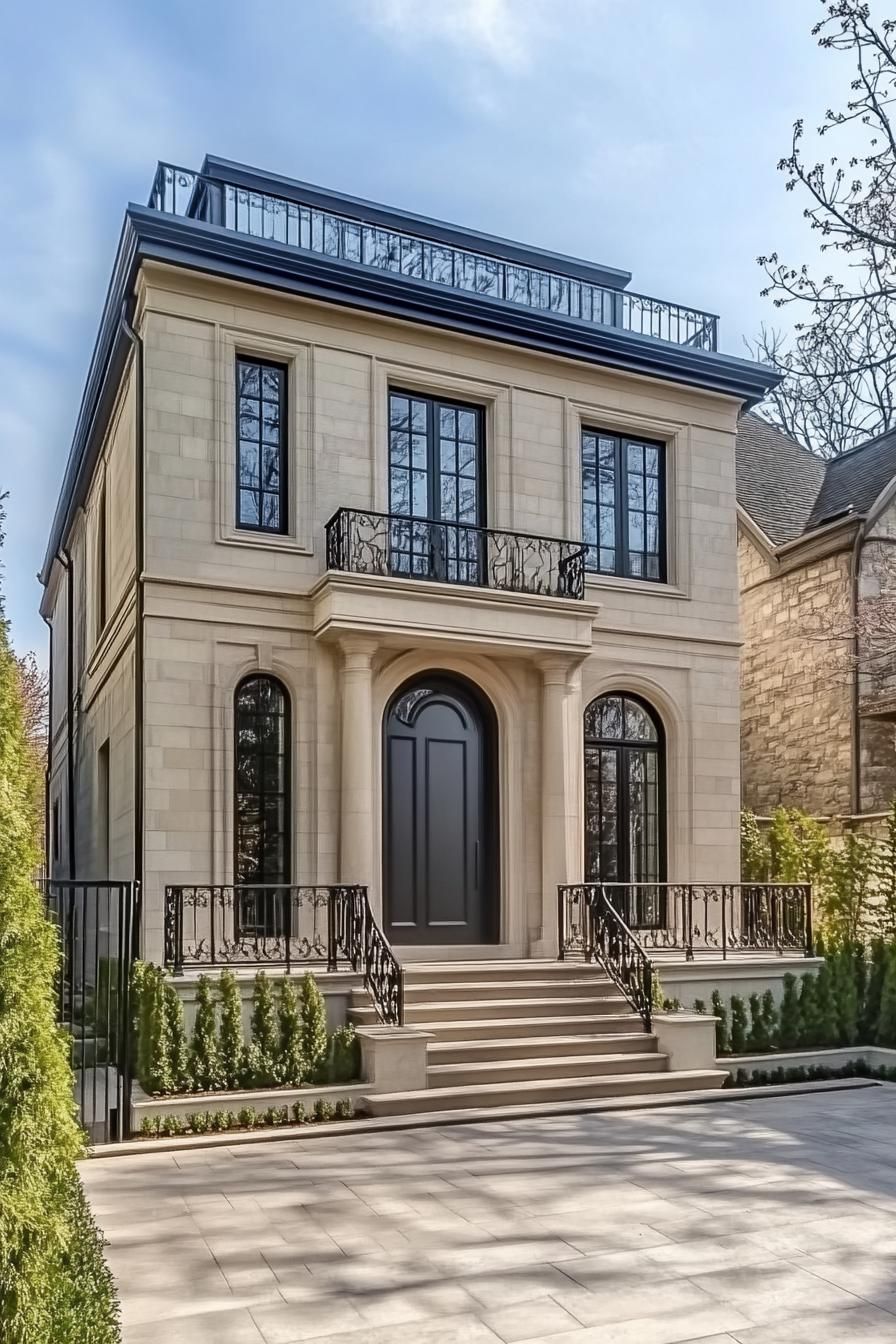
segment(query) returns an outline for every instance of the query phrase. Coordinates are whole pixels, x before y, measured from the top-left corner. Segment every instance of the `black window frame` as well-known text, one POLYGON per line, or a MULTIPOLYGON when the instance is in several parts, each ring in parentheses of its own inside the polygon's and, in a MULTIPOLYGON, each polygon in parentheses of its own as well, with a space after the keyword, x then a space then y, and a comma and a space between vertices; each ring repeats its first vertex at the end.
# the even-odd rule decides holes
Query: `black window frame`
MULTIPOLYGON (((603 881, 608 884, 646 888, 665 883, 667 874, 667 739, 662 718, 652 704, 639 694, 619 689, 601 693, 588 702, 583 711, 583 732, 585 765, 584 870, 587 881, 603 881), (629 762, 633 753, 654 756, 656 766, 656 877, 640 881, 629 869, 630 851, 631 805, 629 762), (599 780, 603 770, 603 755, 606 751, 615 753, 616 817, 616 849, 620 861, 616 877, 602 877, 591 860, 588 818, 588 789, 589 753, 597 753, 597 774, 599 780), (588 732, 588 719, 597 707, 611 699, 620 699, 622 728, 618 735, 588 732), (627 702, 646 715, 656 734, 653 740, 627 736, 625 730, 627 702)), ((666 894, 661 888, 656 895, 652 920, 644 917, 650 902, 643 891, 633 890, 622 913, 633 928, 662 928, 666 922, 666 894)), ((600 842, 598 837, 597 846, 599 862, 600 842)), ((598 821, 603 816, 599 806, 598 821)))
POLYGON ((582 424, 580 438, 580 464, 582 487, 582 535, 586 546, 585 563, 586 574, 637 580, 659 584, 668 583, 666 442, 632 434, 627 434, 582 424), (645 547, 631 550, 629 533, 629 483, 628 450, 630 446, 656 450, 658 467, 656 475, 658 500, 657 519, 657 576, 632 571, 632 554, 644 556, 646 570, 647 557, 655 553, 646 549, 646 521, 649 511, 646 507, 646 471, 643 475, 645 482, 645 501, 641 511, 645 520, 645 547), (614 445, 614 545, 615 565, 611 568, 600 565, 600 551, 610 549, 600 545, 599 461, 599 443, 601 439, 612 440, 614 445), (585 436, 592 436, 595 441, 595 492, 593 500, 585 497, 585 436), (596 508, 596 535, 594 545, 586 539, 585 510, 589 504, 596 508))
MULTIPOLYGON (((280 361, 265 359, 254 355, 237 353, 234 364, 235 378, 235 473, 234 494, 235 526, 238 531, 277 536, 286 535, 289 531, 289 470, 288 365, 280 361), (276 492, 264 490, 261 483, 263 440, 262 417, 259 413, 257 486, 244 487, 241 478, 241 446, 242 440, 240 419, 241 381, 242 366, 258 368, 260 380, 264 369, 276 372, 279 377, 279 391, 278 488, 277 492, 279 521, 276 527, 263 523, 263 496, 276 492), (243 520, 241 514, 241 492, 250 489, 259 497, 258 523, 243 520)), ((258 399, 260 412, 264 399, 260 390, 258 399)))
MULTIPOLYGON (((235 903, 236 937, 245 932, 250 936, 282 936, 285 913, 289 904, 272 892, 252 892, 251 888, 286 887, 291 885, 293 850, 292 787, 292 705, 289 690, 280 678, 263 671, 255 671, 242 676, 234 691, 233 707, 233 877, 235 886, 249 889, 240 893, 235 903), (240 787, 240 698, 253 684, 266 682, 276 689, 281 699, 283 747, 280 757, 281 788, 272 791, 265 783, 264 754, 258 754, 256 733, 256 780, 260 782, 254 793, 257 808, 263 819, 265 813, 264 802, 267 797, 280 797, 283 821, 281 870, 273 877, 262 869, 258 874, 259 856, 255 859, 255 875, 247 877, 241 869, 241 799, 249 792, 240 787)), ((264 820, 260 825, 259 844, 262 860, 265 846, 264 820)), ((256 719, 268 711, 259 708, 257 697, 252 714, 256 719)))
MULTIPOLYGON (((427 472, 427 506, 426 521, 454 523, 458 526, 487 527, 487 509, 486 447, 485 438, 485 408, 481 404, 456 398, 437 395, 431 392, 421 392, 390 383, 387 396, 388 418, 388 469, 389 513, 394 515, 391 480, 393 465, 393 445, 391 415, 392 397, 399 397, 424 403, 426 407, 427 472), (441 515, 439 484, 442 472, 439 448, 440 435, 436 426, 437 411, 443 406, 450 409, 467 411, 475 414, 477 423, 476 466, 477 502, 475 523, 459 522, 441 515)), ((421 515, 408 514, 396 516, 417 518, 421 515)), ((459 474, 455 469, 455 479, 460 479, 459 474)))

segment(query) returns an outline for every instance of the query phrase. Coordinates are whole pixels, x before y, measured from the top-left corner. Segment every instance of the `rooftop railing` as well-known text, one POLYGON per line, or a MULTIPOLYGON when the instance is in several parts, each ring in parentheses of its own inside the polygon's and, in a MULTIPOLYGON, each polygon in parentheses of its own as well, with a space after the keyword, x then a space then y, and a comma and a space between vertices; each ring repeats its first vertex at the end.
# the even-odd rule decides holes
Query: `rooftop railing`
POLYGON ((160 162, 148 202, 151 209, 212 223, 242 234, 447 287, 504 302, 709 352, 717 350, 717 316, 693 308, 586 281, 554 270, 534 268, 477 250, 463 248, 323 209, 292 199, 160 162))

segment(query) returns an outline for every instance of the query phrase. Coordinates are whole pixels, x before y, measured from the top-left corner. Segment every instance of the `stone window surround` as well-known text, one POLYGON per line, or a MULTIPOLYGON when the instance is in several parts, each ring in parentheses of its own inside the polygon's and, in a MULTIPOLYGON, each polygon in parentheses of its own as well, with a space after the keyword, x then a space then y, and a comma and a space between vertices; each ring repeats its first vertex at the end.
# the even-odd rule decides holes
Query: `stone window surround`
POLYGON ((690 530, 681 518, 680 501, 690 490, 690 427, 684 423, 623 411, 600 404, 569 400, 567 404, 566 442, 568 521, 574 525, 570 535, 581 536, 582 493, 581 439, 584 428, 603 429, 618 434, 643 435, 663 444, 665 451, 665 500, 667 577, 666 582, 586 572, 586 587, 596 589, 617 589, 640 592, 667 598, 690 598, 691 582, 690 530))
POLYGON ((215 465, 217 508, 217 542, 221 544, 255 547, 282 552, 312 554, 314 549, 312 516, 313 492, 311 346, 307 343, 265 336, 241 327, 219 326, 216 335, 216 382, 218 438, 215 465), (284 534, 237 528, 235 509, 236 487, 236 362, 241 355, 270 361, 285 366, 287 373, 286 399, 287 405, 284 452, 288 463, 286 500, 288 528, 284 534))

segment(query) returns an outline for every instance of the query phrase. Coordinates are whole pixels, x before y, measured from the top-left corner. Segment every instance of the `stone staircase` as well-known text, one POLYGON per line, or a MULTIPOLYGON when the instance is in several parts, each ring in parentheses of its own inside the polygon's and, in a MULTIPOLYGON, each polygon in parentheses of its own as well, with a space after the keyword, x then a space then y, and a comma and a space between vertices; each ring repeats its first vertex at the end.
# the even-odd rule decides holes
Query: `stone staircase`
MULTIPOLYGON (((405 965, 405 1024, 429 1032, 426 1090, 370 1095, 366 1108, 371 1115, 382 1116, 697 1090, 721 1086, 726 1074, 716 1070, 670 1072, 667 1056, 658 1052, 657 1043, 610 980, 595 966, 572 962, 528 961, 421 963, 405 965)), ((376 1014, 364 990, 356 990, 348 1017, 358 1026, 376 1024, 376 1014)))

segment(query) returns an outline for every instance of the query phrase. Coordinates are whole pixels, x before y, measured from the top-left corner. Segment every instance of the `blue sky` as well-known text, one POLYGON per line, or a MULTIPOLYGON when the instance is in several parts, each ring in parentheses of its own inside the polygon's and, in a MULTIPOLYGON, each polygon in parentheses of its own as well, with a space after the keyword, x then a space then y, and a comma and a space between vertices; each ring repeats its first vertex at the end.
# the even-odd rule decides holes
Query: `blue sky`
POLYGON ((818 0, 749 0, 437 0, 268 0, 76 6, 51 2, 13 7, 5 19, 0 75, 0 488, 9 491, 4 587, 15 645, 47 656, 35 573, 40 566, 126 201, 145 201, 157 158, 197 167, 205 151, 633 271, 633 288, 721 313, 723 349, 742 354, 742 339, 776 316, 761 290, 757 254, 775 249, 799 261, 808 254, 807 226, 776 168, 798 115, 811 123, 844 97, 850 69, 817 49, 808 31, 821 12, 818 0))

